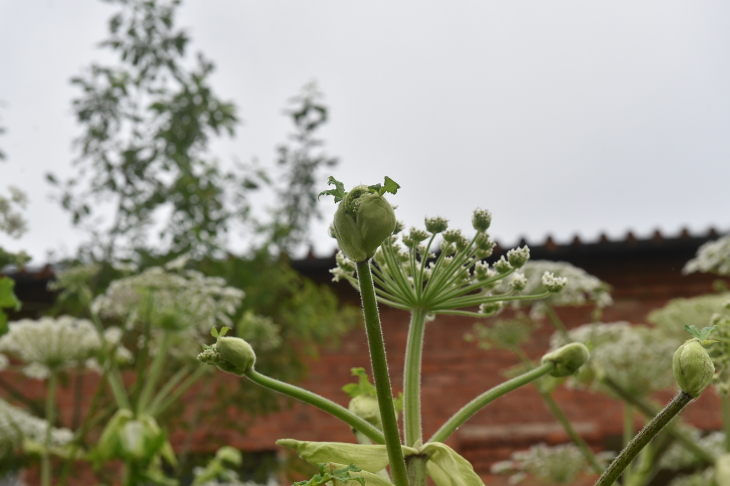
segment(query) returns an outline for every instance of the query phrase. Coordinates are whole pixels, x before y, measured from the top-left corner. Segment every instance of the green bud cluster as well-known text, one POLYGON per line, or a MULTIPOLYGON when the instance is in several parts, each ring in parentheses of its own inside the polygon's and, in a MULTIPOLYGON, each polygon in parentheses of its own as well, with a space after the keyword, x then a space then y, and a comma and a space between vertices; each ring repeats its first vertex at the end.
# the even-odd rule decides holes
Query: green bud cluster
POLYGON ((699 339, 695 338, 689 340, 677 349, 673 357, 673 370, 675 378, 682 391, 693 398, 699 397, 702 392, 711 382, 714 376, 715 368, 709 355, 699 339))
POLYGON ((224 371, 241 376, 255 366, 256 356, 251 346, 243 339, 235 337, 218 336, 216 343, 211 346, 207 346, 198 356, 198 360, 206 364, 215 366, 224 371))
MULTIPOLYGON (((452 313, 482 317, 495 314, 501 310, 505 300, 529 300, 547 297, 550 293, 543 291, 535 295, 521 295, 517 293, 528 287, 528 281, 524 273, 514 273, 529 260, 530 252, 527 246, 511 250, 491 266, 482 260, 492 255, 495 244, 486 231, 491 225, 492 217, 490 212, 482 209, 475 210, 471 221, 477 233, 470 239, 461 230, 448 228, 448 221, 441 217, 425 217, 425 229, 411 228, 406 234, 394 235, 390 221, 387 229, 379 233, 377 244, 363 249, 346 237, 343 228, 351 227, 350 235, 358 235, 354 228, 360 224, 358 219, 373 194, 371 186, 358 186, 348 194, 341 189, 325 192, 341 199, 333 226, 342 251, 336 258, 337 268, 331 270, 335 281, 346 280, 357 288, 354 262, 373 256, 372 269, 377 295, 380 301, 393 307, 405 310, 421 309, 433 314, 452 313), (438 248, 437 235, 441 235, 440 252, 437 256, 431 248, 438 248), (479 306, 478 312, 461 309, 479 306), (499 285, 502 280, 506 285, 499 285)), ((547 288, 552 292, 557 292, 566 284, 564 279, 552 277, 547 288)))

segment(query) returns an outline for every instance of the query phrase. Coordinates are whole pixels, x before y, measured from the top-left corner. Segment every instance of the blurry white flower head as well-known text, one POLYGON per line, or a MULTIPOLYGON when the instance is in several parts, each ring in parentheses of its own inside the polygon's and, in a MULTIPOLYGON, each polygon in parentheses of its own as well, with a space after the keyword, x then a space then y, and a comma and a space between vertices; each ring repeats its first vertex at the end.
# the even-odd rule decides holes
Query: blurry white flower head
POLYGON ((26 375, 34 378, 41 379, 48 377, 51 371, 59 371, 67 367, 74 366, 88 358, 101 347, 101 340, 96 330, 90 321, 67 316, 62 316, 58 318, 45 317, 38 320, 23 319, 9 324, 9 332, 0 338, 0 351, 7 352, 15 355, 27 364, 24 370, 26 375))
POLYGON ((147 320, 156 328, 181 331, 187 329, 193 329, 205 336, 212 327, 223 325, 232 327, 231 317, 240 305, 245 293, 238 289, 226 286, 225 280, 218 277, 207 277, 199 272, 190 270, 178 272, 171 272, 159 267, 153 267, 137 275, 127 277, 113 281, 105 293, 97 297, 92 304, 92 311, 103 318, 114 319, 127 326, 132 327, 147 320))
POLYGON ((533 446, 528 451, 520 451, 512 453, 510 460, 495 463, 490 470, 494 474, 511 474, 510 483, 515 484, 520 482, 530 475, 546 484, 568 485, 573 484, 580 474, 588 471, 588 465, 582 453, 573 443, 551 446, 541 443, 533 446))
POLYGON ((713 467, 709 467, 702 471, 687 475, 675 477, 667 486, 706 486, 716 484, 713 480, 715 471, 713 467))
POLYGON ((522 307, 531 306, 531 317, 536 318, 543 318, 547 305, 556 306, 574 306, 593 303, 599 308, 603 308, 612 304, 608 284, 593 276, 581 269, 565 262, 556 262, 540 260, 526 262, 521 270, 525 277, 527 284, 520 290, 519 294, 536 294, 546 291, 547 284, 555 285, 558 278, 567 278, 561 292, 553 293, 537 302, 521 301, 515 301, 513 305, 522 307))
MULTIPOLYGON (((24 438, 29 439, 39 443, 45 443, 45 436, 48 426, 48 422, 33 416, 24 410, 16 407, 1 399, 0 400, 0 444, 18 445, 24 438)), ((62 446, 67 444, 72 441, 74 435, 71 430, 64 428, 54 428, 51 429, 51 446, 62 446)))
POLYGON ((703 244, 698 250, 697 255, 684 266, 683 273, 686 274, 696 272, 705 272, 714 273, 719 275, 730 276, 730 234, 717 240, 703 244))
MULTIPOLYGON (((659 464, 662 469, 666 469, 674 471, 701 466, 703 462, 694 453, 689 450, 679 441, 673 441, 661 457, 659 464)), ((726 452, 724 444, 725 434, 719 431, 711 432, 703 437, 701 431, 693 428, 689 433, 693 442, 715 457, 719 457, 726 452)))
POLYGON ((725 304, 730 297, 730 293, 719 293, 717 294, 703 295, 690 298, 679 298, 671 300, 664 307, 652 311, 648 316, 647 320, 658 327, 669 336, 679 339, 684 340, 690 337, 684 329, 685 325, 696 324, 699 328, 709 324, 715 314, 721 314, 727 311, 725 304))
MULTIPOLYGON (((632 326, 627 322, 585 324, 568 332, 570 340, 583 343, 589 347, 591 355, 587 366, 582 369, 575 378, 569 379, 572 385, 589 382, 596 378, 609 377, 625 390, 635 396, 644 396, 675 384, 672 369, 672 356, 681 342, 667 337, 654 329, 643 326, 632 326)), ((557 332, 551 339, 551 348, 556 349, 569 342, 557 332)))
POLYGON ((0 371, 6 369, 9 363, 9 361, 8 359, 5 355, 1 354, 0 355, 0 371))

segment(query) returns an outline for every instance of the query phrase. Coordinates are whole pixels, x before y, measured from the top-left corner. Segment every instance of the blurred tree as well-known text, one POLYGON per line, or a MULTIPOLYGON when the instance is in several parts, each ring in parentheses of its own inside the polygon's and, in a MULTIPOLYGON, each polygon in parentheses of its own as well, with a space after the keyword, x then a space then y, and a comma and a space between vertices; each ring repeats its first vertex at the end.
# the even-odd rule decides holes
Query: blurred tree
MULTIPOLYGON (((237 213, 245 215, 248 206, 241 197, 241 188, 252 189, 257 185, 250 179, 239 180, 231 173, 225 173, 207 153, 209 138, 224 133, 232 135, 238 121, 234 104, 215 95, 209 84, 214 65, 199 53, 193 67, 185 66, 184 59, 189 38, 185 31, 173 28, 174 16, 180 0, 106 0, 123 8, 109 20, 110 37, 100 44, 120 55, 120 65, 113 67, 92 64, 85 74, 72 80, 83 92, 72 103, 78 121, 83 127, 83 134, 75 141, 80 153, 74 163, 78 168, 77 174, 63 184, 60 200, 64 208, 71 212, 74 225, 84 225, 93 235, 93 242, 85 247, 97 259, 112 259, 118 251, 149 247, 148 234, 155 224, 166 218, 159 236, 163 242, 162 247, 176 253, 193 252, 198 254, 220 246, 226 231, 226 223, 236 212, 225 203, 232 199, 227 190, 228 184, 236 186, 237 213), (97 208, 101 204, 112 205, 114 217, 110 225, 102 227, 97 208)), ((61 185, 54 175, 48 174, 50 183, 61 185)))
POLYGON ((337 158, 328 156, 318 148, 324 145, 323 141, 315 137, 315 133, 328 119, 328 109, 322 102, 322 95, 315 82, 310 82, 302 88, 300 94, 290 100, 292 107, 286 111, 295 125, 295 132, 288 136, 292 144, 283 144, 277 147, 278 156, 277 163, 283 173, 280 178, 282 185, 277 189, 279 206, 275 213, 274 222, 271 226, 271 239, 282 251, 291 253, 303 244, 311 243, 308 234, 309 224, 312 219, 321 217, 317 204, 317 197, 321 184, 318 178, 318 170, 323 167, 331 167, 337 164, 337 158))

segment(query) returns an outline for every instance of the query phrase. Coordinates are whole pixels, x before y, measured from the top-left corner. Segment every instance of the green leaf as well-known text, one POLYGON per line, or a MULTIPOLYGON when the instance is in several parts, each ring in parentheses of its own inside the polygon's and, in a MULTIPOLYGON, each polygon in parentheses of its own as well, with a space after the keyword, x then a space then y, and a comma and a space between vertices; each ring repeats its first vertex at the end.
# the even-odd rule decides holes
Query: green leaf
POLYGON ((211 330, 211 334, 214 338, 218 338, 219 337, 219 333, 216 327, 213 327, 211 330))
POLYGON ((387 192, 396 195, 397 191, 401 186, 391 179, 389 177, 385 176, 384 189, 380 194, 381 195, 385 192, 387 192))
POLYGON ((309 480, 296 482, 293 486, 321 486, 326 484, 331 481, 335 480, 340 481, 345 484, 350 481, 357 481, 363 486, 365 486, 365 479, 361 476, 351 476, 349 472, 361 472, 361 469, 353 464, 339 469, 334 469, 335 466, 331 463, 318 463, 319 473, 309 480), (331 469, 329 472, 326 470, 331 469))
POLYGON ((344 185, 342 182, 338 181, 331 175, 328 179, 328 185, 334 185, 335 189, 326 190, 319 193, 318 199, 323 195, 332 195, 335 199, 335 203, 339 203, 345 197, 347 193, 344 189, 344 185))
POLYGON ((219 332, 214 326, 211 331, 211 335, 216 338, 220 337, 224 337, 231 328, 226 326, 223 326, 219 332))
POLYGON ((352 368, 351 371, 352 376, 358 376, 360 381, 356 384, 352 383, 343 386, 342 390, 352 398, 363 395, 368 396, 377 397, 376 390, 370 381, 368 376, 364 368, 352 368))
POLYGON ((708 327, 704 327, 702 330, 698 330, 695 325, 685 325, 684 328, 685 330, 701 341, 705 341, 709 335, 715 330, 717 326, 708 327))
POLYGON ((15 281, 8 277, 0 277, 0 308, 11 308, 15 310, 19 310, 21 305, 14 292, 15 281))

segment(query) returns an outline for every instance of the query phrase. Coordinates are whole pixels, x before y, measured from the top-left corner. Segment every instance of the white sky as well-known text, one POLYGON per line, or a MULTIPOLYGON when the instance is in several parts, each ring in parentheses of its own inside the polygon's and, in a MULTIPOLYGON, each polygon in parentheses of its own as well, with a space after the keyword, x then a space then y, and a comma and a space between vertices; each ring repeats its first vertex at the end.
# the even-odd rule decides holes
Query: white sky
MULTIPOLYGON (((730 226, 730 3, 694 1, 423 1, 308 1, 188 0, 181 10, 177 24, 188 28, 192 38, 190 53, 200 50, 217 64, 214 86, 221 97, 235 101, 245 122, 235 140, 214 144, 221 161, 258 159, 267 165, 274 160, 274 148, 291 128, 281 109, 305 82, 316 79, 331 110, 331 121, 323 132, 329 153, 342 159, 333 174, 347 185, 380 182, 386 174, 401 184, 403 191, 391 199, 405 223, 421 225, 424 216, 443 215, 456 227, 470 229, 470 212, 479 205, 494 213, 493 237, 512 244, 521 236, 539 244, 549 233, 562 242, 577 234, 588 241, 603 232, 620 239, 628 229, 645 236, 657 228, 672 236, 685 226, 698 233, 712 226, 726 232, 730 226)), ((71 174, 72 140, 78 134, 69 103, 77 93, 68 82, 93 60, 112 59, 94 46, 106 36, 106 22, 117 7, 97 1, 5 0, 0 5, 0 121, 8 131, 0 140, 8 159, 0 165, 0 191, 11 183, 26 191, 32 200, 27 212, 31 230, 20 240, 8 242, 0 235, 0 246, 28 250, 40 264, 49 250, 71 253, 85 235, 71 228, 69 217, 50 199, 44 173, 71 174)), ((334 247, 323 223, 316 227, 318 253, 329 253, 334 247)), ((323 203, 329 217, 335 207, 330 200, 323 203)))

